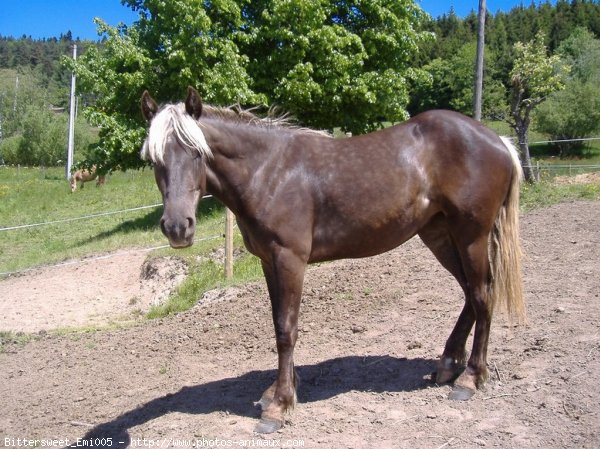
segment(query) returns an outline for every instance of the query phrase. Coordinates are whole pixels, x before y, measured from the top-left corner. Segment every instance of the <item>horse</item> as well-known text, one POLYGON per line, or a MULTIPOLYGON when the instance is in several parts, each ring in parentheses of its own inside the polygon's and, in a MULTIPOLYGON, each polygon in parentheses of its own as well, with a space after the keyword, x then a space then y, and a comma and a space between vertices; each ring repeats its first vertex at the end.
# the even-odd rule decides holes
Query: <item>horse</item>
POLYGON ((525 321, 520 262, 518 211, 522 172, 515 147, 479 122, 453 111, 427 111, 395 126, 362 135, 339 139, 274 118, 260 118, 251 113, 204 105, 198 92, 190 86, 184 102, 159 106, 147 90, 141 97, 141 111, 149 127, 139 156, 153 165, 156 183, 162 195, 164 210, 159 225, 173 248, 189 247, 194 241, 197 202, 205 193, 212 194, 234 212, 246 248, 260 259, 270 298, 278 357, 277 377, 257 402, 262 414, 255 430, 259 433, 271 433, 283 427, 285 413, 296 405, 297 378, 293 358, 304 277, 307 264, 344 258, 368 257, 391 250, 417 235, 461 285, 466 300, 433 374, 436 384, 454 382, 450 398, 467 401, 487 379, 487 348, 494 305, 503 304, 511 316, 525 321), (466 340, 475 326, 471 355, 466 359, 466 340))
POLYGON ((70 179, 71 192, 75 191, 79 184, 82 190, 84 186, 84 183, 92 180, 97 179, 96 184, 97 188, 98 187, 105 184, 105 175, 98 175, 97 170, 95 164, 89 169, 81 168, 75 171, 72 175, 70 179))

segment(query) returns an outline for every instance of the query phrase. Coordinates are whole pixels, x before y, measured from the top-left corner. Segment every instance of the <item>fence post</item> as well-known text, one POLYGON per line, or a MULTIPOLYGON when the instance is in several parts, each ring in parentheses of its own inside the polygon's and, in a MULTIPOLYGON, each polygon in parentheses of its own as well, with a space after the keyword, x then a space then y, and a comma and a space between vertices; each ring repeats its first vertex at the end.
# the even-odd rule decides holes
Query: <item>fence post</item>
POLYGON ((233 274, 233 226, 235 217, 232 211, 228 208, 226 208, 225 215, 225 268, 224 266, 225 278, 228 280, 232 278, 233 274))

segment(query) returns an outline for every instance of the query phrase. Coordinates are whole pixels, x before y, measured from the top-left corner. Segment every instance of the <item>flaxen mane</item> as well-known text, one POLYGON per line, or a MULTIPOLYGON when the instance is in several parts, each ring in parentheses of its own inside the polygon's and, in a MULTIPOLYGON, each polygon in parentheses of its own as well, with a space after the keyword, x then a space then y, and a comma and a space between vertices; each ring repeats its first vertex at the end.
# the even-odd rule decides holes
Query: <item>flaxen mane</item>
MULTIPOLYGON (((202 131, 203 124, 194 120, 191 116, 187 114, 183 103, 165 105, 151 122, 147 137, 141 151, 141 159, 162 163, 164 156, 164 149, 168 138, 173 135, 188 149, 197 151, 202 155, 208 158, 212 158, 212 152, 202 131)), ((286 114, 278 114, 274 108, 270 109, 266 117, 260 117, 254 113, 256 108, 244 110, 238 105, 227 107, 216 107, 204 104, 202 111, 202 118, 272 129, 285 129, 317 134, 329 137, 332 135, 322 131, 317 131, 295 125, 290 115, 286 114)))
POLYGON ((197 151, 202 155, 208 158, 212 158, 212 152, 206 141, 204 134, 194 119, 186 113, 184 105, 180 104, 169 104, 162 108, 154 118, 151 123, 148 131, 147 138, 142 148, 141 155, 143 159, 161 163, 164 161, 164 151, 169 137, 173 135, 188 149, 197 151))

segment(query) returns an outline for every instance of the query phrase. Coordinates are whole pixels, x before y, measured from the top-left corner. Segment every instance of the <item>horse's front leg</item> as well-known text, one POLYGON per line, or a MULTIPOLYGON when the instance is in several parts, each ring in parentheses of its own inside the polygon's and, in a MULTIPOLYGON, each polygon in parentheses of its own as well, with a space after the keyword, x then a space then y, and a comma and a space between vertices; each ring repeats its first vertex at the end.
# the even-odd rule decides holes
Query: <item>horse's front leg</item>
POLYGON ((284 415, 286 411, 294 407, 296 400, 296 387, 297 381, 293 359, 293 354, 298 332, 298 317, 306 262, 291 251, 284 249, 280 249, 271 261, 263 261, 263 269, 267 283, 271 302, 278 356, 278 370, 277 377, 273 385, 266 390, 258 404, 262 407, 261 419, 255 431, 261 433, 271 433, 281 428, 284 423, 284 415))

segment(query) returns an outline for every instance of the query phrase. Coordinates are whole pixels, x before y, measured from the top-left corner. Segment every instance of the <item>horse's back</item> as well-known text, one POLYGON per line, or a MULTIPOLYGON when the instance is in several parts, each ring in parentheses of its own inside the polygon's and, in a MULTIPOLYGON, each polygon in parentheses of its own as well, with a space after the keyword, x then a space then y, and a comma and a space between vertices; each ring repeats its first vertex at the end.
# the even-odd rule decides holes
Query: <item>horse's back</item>
POLYGON ((474 221, 483 229, 490 228, 508 192, 513 168, 510 153, 498 136, 480 123, 458 113, 438 110, 421 114, 404 123, 373 133, 329 143, 314 166, 323 174, 315 185, 317 214, 313 237, 313 256, 316 260, 329 258, 332 251, 334 257, 360 257, 379 253, 399 245, 417 233, 435 216, 441 214, 456 223, 474 221))

